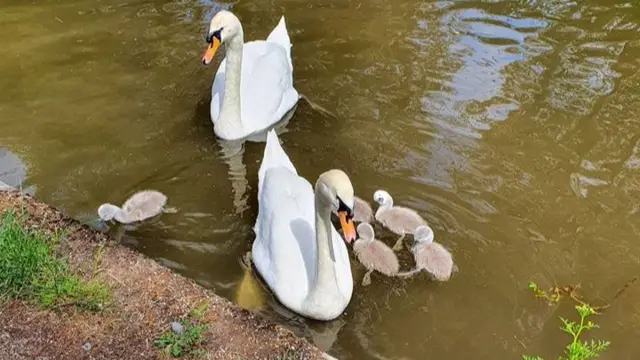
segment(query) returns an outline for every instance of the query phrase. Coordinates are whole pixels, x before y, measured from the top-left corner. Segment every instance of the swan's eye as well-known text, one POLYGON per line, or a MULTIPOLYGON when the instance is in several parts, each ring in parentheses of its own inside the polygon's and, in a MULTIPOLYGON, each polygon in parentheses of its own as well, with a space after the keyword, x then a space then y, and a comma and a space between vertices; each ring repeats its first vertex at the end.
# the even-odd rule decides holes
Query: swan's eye
POLYGON ((342 200, 340 197, 337 197, 338 203, 338 212, 346 212, 348 218, 352 218, 354 214, 353 215, 353 210, 348 207, 342 200))
POLYGON ((208 43, 212 43, 214 37, 218 39, 221 43, 221 32, 223 29, 224 28, 220 28, 220 29, 208 34, 206 37, 206 42, 208 43))

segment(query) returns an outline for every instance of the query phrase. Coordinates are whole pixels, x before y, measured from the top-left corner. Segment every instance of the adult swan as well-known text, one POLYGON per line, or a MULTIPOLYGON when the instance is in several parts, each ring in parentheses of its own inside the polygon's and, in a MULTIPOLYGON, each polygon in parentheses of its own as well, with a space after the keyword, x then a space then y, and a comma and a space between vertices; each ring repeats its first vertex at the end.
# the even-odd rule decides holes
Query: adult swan
POLYGON ((286 113, 293 108, 299 98, 298 92, 294 89, 292 75, 293 69, 290 52, 291 44, 283 16, 265 41, 260 40, 244 43, 242 26, 238 18, 229 11, 222 10, 212 18, 206 39, 208 43, 203 56, 203 63, 206 65, 210 63, 216 51, 221 44, 226 44, 226 56, 218 68, 212 87, 210 114, 216 136, 226 140, 238 140, 266 129, 281 120, 286 113))
POLYGON ((300 176, 281 146, 275 131, 271 130, 268 134, 262 162, 259 171, 259 186, 258 190, 259 212, 254 228, 256 238, 252 248, 251 257, 257 270, 281 303, 289 309, 308 318, 326 321, 334 319, 342 313, 350 301, 353 289, 353 281, 347 248, 340 235, 332 225, 330 218, 332 212, 338 213, 347 243, 353 241, 356 235, 352 220, 354 201, 354 190, 348 177, 342 170, 330 170, 320 175, 315 186, 315 191, 307 180, 300 176))

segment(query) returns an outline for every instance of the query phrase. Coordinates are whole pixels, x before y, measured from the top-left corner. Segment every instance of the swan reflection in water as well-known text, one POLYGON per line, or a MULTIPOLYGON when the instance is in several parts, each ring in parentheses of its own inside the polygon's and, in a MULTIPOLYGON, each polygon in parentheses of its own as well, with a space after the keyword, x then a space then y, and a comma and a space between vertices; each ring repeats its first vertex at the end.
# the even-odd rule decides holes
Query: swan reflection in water
POLYGON ((240 140, 226 140, 215 138, 220 147, 221 159, 229 166, 228 175, 232 185, 234 211, 236 215, 242 215, 248 209, 249 187, 249 182, 247 176, 247 170, 243 160, 245 149, 245 142, 266 143, 266 135, 269 130, 274 129, 278 135, 283 134, 287 132, 286 127, 294 114, 298 105, 296 104, 280 121, 264 131, 254 134, 240 140))
POLYGON ((267 317, 273 318, 275 316, 281 317, 278 322, 282 323, 282 319, 286 319, 286 326, 297 334, 311 339, 314 345, 321 350, 326 352, 330 350, 337 339, 339 332, 346 323, 344 319, 340 318, 327 322, 312 321, 294 313, 282 306, 270 292, 259 276, 255 272, 251 265, 250 253, 246 253, 240 261, 243 272, 242 277, 237 287, 233 301, 239 306, 248 310, 259 313, 267 317), (273 310, 277 314, 274 314, 268 311, 273 310))

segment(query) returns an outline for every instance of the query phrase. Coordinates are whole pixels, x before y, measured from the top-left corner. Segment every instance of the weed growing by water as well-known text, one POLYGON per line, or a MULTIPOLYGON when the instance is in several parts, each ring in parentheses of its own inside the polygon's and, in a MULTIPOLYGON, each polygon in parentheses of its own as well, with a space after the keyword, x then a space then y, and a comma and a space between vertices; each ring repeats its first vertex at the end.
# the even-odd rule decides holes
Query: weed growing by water
POLYGON ((111 298, 108 287, 103 283, 97 280, 85 281, 70 271, 66 262, 55 254, 52 248, 61 235, 48 236, 35 230, 27 230, 20 225, 13 211, 6 211, 0 215, 0 273, 2 277, 0 281, 0 299, 5 301, 11 298, 18 298, 36 302, 40 305, 47 308, 58 308, 64 306, 74 306, 95 311, 100 310, 110 302, 111 298))
MULTIPOLYGON (((584 331, 600 327, 598 325, 587 319, 590 316, 596 314, 596 310, 590 305, 580 301, 580 305, 574 306, 580 317, 579 323, 560 317, 563 325, 560 329, 571 336, 572 341, 565 348, 565 356, 560 356, 557 360, 585 360, 598 357, 600 353, 607 349, 611 342, 599 340, 583 341, 580 338, 584 331)), ((531 282, 529 287, 533 290, 536 296, 545 298, 553 302, 557 302, 560 298, 559 294, 548 295, 538 287, 535 283, 531 282)), ((524 355, 523 360, 543 360, 541 357, 524 355)))
POLYGON ((202 301, 199 305, 194 308, 189 312, 188 317, 198 320, 202 318, 208 307, 208 303, 206 301, 202 301))
POLYGON ((204 344, 203 334, 207 327, 207 324, 202 323, 201 319, 207 308, 208 304, 204 302, 197 307, 191 310, 188 315, 182 318, 178 322, 178 330, 173 326, 161 334, 158 338, 154 340, 154 345, 159 348, 163 349, 174 357, 180 357, 184 355, 202 356, 206 352, 202 347, 204 344))

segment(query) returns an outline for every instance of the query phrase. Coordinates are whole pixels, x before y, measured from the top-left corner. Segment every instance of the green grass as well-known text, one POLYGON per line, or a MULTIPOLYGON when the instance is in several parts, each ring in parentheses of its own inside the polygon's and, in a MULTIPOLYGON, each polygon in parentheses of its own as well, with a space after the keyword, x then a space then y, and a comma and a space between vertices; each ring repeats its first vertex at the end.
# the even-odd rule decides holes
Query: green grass
POLYGON ((14 211, 5 211, 0 216, 0 275, 0 298, 4 301, 14 298, 32 301, 46 308, 58 308, 64 306, 73 306, 94 311, 100 310, 110 303, 111 299, 108 287, 98 280, 86 281, 71 272, 65 260, 54 252, 53 248, 60 237, 60 233, 52 235, 47 235, 42 231, 23 228, 18 221, 14 211))
POLYGON ((203 332, 207 329, 207 324, 200 322, 207 308, 208 304, 204 301, 201 305, 190 311, 188 315, 177 321, 183 326, 183 330, 180 334, 176 333, 170 328, 165 331, 154 340, 154 345, 159 348, 163 349, 173 357, 180 357, 185 355, 198 356, 203 356, 207 351, 202 347, 204 344, 203 332))

